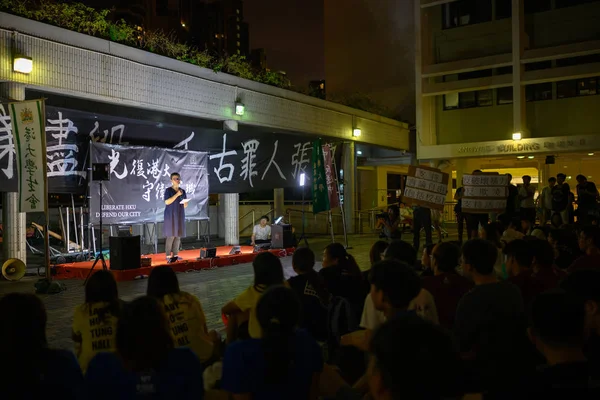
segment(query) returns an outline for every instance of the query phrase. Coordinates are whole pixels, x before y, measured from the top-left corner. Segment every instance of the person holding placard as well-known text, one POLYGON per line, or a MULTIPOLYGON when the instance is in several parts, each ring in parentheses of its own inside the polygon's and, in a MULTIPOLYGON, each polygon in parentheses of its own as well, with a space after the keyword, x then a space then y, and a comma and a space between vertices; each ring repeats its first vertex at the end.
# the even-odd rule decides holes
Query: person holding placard
POLYGON ((166 238, 165 247, 165 251, 168 263, 169 262, 178 260, 178 255, 180 244, 180 238, 186 236, 185 215, 185 208, 187 208, 189 201, 184 190, 180 188, 181 178, 179 173, 173 173, 170 175, 172 186, 166 189, 164 193, 164 199, 165 203, 163 233, 166 238))

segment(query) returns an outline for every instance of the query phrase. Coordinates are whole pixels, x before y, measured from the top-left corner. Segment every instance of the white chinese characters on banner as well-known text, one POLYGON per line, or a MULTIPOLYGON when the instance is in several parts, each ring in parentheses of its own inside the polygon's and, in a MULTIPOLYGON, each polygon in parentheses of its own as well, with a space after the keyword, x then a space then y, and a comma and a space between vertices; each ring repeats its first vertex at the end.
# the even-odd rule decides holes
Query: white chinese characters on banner
POLYGON ((79 168, 77 158, 79 150, 73 139, 69 144, 69 137, 72 133, 74 137, 78 134, 78 129, 70 119, 64 118, 62 112, 58 112, 58 119, 48 119, 45 131, 50 134, 53 139, 58 140, 58 144, 47 147, 47 153, 48 177, 77 175, 85 177, 86 173, 79 168))
POLYGON ((427 207, 434 209, 443 210, 448 189, 449 175, 437 169, 411 166, 405 183, 405 189, 402 197, 402 201, 410 205, 427 207))
POLYGON ((278 145, 278 141, 277 139, 274 143, 274 148, 273 153, 268 164, 263 173, 261 178, 261 182, 265 177, 268 171, 270 170, 271 166, 275 167, 279 175, 283 180, 288 180, 282 172, 280 167, 276 161, 275 160, 276 155, 277 153, 278 145))
POLYGON ((224 158, 231 156, 236 156, 238 152, 234 150, 228 151, 226 150, 227 138, 227 134, 223 134, 223 143, 222 152, 220 153, 210 155, 209 158, 211 160, 215 159, 219 159, 219 164, 218 168, 214 168, 214 171, 220 183, 231 182, 235 169, 234 165, 230 163, 224 163, 224 158), (227 170, 229 171, 228 175, 221 175, 222 170, 227 170))
POLYGON ((292 178, 296 179, 301 175, 299 174, 305 173, 306 168, 309 162, 310 162, 309 151, 312 151, 312 142, 307 142, 303 143, 298 143, 293 146, 296 150, 292 157, 292 165, 293 169, 292 174, 292 178))
POLYGON ((491 173, 485 173, 473 175, 463 175, 463 188, 462 211, 466 213, 484 214, 491 212, 500 212, 505 210, 508 193, 508 186, 509 180, 507 175, 502 175, 491 173))
POLYGON ((6 167, 1 169, 7 179, 12 179, 14 175, 13 166, 14 160, 14 156, 16 152, 12 132, 10 114, 5 110, 4 105, 0 104, 0 159, 1 165, 6 165, 6 167), (6 164, 3 163, 6 158, 6 164))
POLYGON ((44 127, 43 100, 31 101, 10 104, 11 119, 14 130, 17 147, 17 167, 19 202, 19 212, 44 212, 46 208, 47 197, 46 182, 46 171, 44 167, 44 155, 46 148, 46 140, 44 127))
POLYGON ((240 177, 245 180, 249 180, 248 181, 251 187, 254 187, 252 179, 254 175, 255 177, 259 173, 255 170, 256 164, 256 153, 260 144, 258 140, 253 139, 242 143, 242 146, 245 156, 242 160, 242 163, 240 177))

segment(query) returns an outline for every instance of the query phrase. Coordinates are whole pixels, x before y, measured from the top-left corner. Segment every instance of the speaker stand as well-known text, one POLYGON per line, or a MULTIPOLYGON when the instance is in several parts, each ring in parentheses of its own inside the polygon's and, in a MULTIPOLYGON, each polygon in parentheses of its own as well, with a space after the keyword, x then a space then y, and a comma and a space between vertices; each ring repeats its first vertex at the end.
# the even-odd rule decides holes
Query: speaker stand
POLYGON ((96 257, 94 262, 84 282, 84 287, 87 283, 87 282, 91 276, 96 265, 100 260, 102 265, 103 270, 108 270, 105 260, 103 250, 103 221, 102 217, 103 211, 102 213, 103 197, 103 186, 102 181, 99 181, 100 197, 99 196, 100 202, 100 216, 99 220, 100 234, 100 252, 96 257))

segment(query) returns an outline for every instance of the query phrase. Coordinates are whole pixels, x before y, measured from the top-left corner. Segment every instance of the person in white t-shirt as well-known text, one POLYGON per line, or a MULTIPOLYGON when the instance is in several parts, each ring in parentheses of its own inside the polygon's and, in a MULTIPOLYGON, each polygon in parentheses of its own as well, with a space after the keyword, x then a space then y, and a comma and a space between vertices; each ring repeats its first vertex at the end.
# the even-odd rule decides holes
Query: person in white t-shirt
POLYGON ((268 225, 269 220, 268 216, 261 216, 259 224, 254 226, 252 235, 251 240, 251 245, 254 246, 258 244, 270 243, 271 231, 271 227, 272 226, 268 225))
POLYGON ((521 215, 530 221, 533 226, 535 224, 536 216, 535 202, 534 198, 536 190, 535 186, 531 185, 531 176, 526 175, 522 177, 523 181, 523 185, 519 189, 518 195, 520 202, 520 209, 521 215))

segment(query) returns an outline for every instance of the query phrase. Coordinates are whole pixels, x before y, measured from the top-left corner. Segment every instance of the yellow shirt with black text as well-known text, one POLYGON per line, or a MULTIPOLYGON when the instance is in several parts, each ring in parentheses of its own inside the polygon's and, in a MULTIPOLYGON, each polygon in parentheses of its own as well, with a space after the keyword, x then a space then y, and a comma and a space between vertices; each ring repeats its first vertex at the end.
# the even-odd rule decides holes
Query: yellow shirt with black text
POLYGON ((170 324, 170 330, 176 347, 189 347, 198 357, 203 362, 207 361, 213 354, 213 343, 208 334, 206 326, 206 318, 200 302, 195 296, 185 292, 181 292, 174 294, 164 295, 162 303, 170 324))
MULTIPOLYGON (((249 311, 249 316, 248 329, 250 337, 254 339, 258 339, 262 338, 262 329, 257 319, 256 312, 256 307, 260 298, 266 289, 267 289, 265 285, 257 285, 255 288, 254 284, 245 290, 232 301, 234 302, 242 312, 249 311)), ((281 284, 289 288, 289 283, 286 281, 281 284)))
POLYGON ((72 330, 74 335, 81 338, 81 342, 75 342, 75 352, 82 370, 85 374, 88 365, 92 358, 97 354, 101 352, 114 352, 116 349, 116 331, 118 319, 107 310, 110 304, 103 302, 87 304, 87 303, 78 306, 75 310, 73 320, 72 330), (104 314, 103 319, 99 316, 104 309, 104 314))

